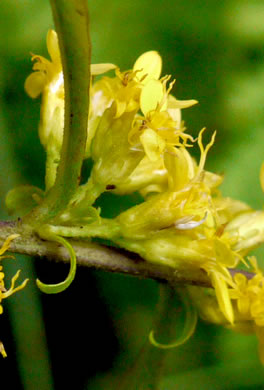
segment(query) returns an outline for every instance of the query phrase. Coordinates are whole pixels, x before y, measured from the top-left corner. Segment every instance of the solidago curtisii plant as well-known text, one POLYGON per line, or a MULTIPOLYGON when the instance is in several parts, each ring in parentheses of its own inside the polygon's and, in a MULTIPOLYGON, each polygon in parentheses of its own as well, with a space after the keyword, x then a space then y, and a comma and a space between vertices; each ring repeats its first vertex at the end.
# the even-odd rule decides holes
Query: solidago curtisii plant
MULTIPOLYGON (((251 251, 264 242, 264 212, 255 210, 239 200, 223 197, 219 189, 224 176, 206 170, 206 157, 216 141, 216 132, 207 144, 202 140, 206 129, 203 128, 196 139, 189 134, 182 119, 182 111, 196 104, 196 100, 179 100, 174 95, 175 80, 169 75, 162 75, 162 59, 156 51, 144 52, 127 71, 113 64, 90 64, 90 49, 87 12, 85 1, 51 1, 57 33, 49 29, 47 36, 48 59, 38 55, 32 55, 33 71, 25 81, 25 90, 31 98, 41 97, 39 136, 46 153, 45 191, 29 185, 13 189, 7 194, 6 205, 10 212, 20 216, 20 220, 1 225, 1 237, 4 243, 0 251, 1 259, 6 251, 39 254, 37 245, 48 246, 52 255, 60 246, 66 249, 70 262, 70 271, 65 281, 54 285, 47 285, 37 279, 38 287, 45 293, 57 293, 67 288, 74 278, 79 252, 78 243, 82 243, 88 251, 92 238, 106 239, 109 246, 118 247, 137 254, 143 259, 148 276, 155 277, 155 270, 166 270, 160 278, 173 288, 177 286, 186 308, 186 322, 183 334, 168 345, 158 341, 158 332, 151 332, 149 337, 152 344, 164 349, 179 345, 186 341, 194 331, 198 315, 204 320, 243 333, 256 333, 259 340, 259 356, 264 365, 264 275, 251 251), (95 202, 103 192, 112 192, 121 196, 138 192, 142 201, 113 218, 103 218, 95 202), (89 158, 93 163, 89 177, 80 184, 82 162, 89 158), (197 144, 200 151, 200 157, 197 162, 191 155, 192 147, 197 144)), ((0 301, 25 286, 28 280, 15 287, 18 272, 13 278, 9 289, 5 289, 3 268, 0 272, 0 301)), ((264 192, 264 166, 261 167, 260 183, 264 192)), ((5 358, 6 353, 1 343, 0 350, 5 358)), ((104 268, 109 268, 105 257, 104 268)), ((4 311, 0 305, 0 315, 4 311)))

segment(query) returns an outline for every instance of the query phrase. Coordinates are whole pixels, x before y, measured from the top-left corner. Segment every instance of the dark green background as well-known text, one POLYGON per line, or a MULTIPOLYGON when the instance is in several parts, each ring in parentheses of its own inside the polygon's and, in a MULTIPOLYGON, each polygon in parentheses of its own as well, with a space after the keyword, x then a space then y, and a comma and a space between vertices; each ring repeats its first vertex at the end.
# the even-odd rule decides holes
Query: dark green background
MULTIPOLYGON (((224 195, 238 198, 257 208, 263 208, 263 196, 259 183, 259 171, 264 155, 264 1, 212 0, 207 2, 199 0, 140 0, 114 1, 99 0, 90 2, 91 31, 93 47, 93 62, 114 62, 124 70, 131 68, 136 58, 144 51, 155 49, 161 53, 164 63, 164 73, 172 74, 177 80, 173 93, 180 99, 196 98, 200 104, 182 113, 190 132, 195 135, 206 125, 208 137, 217 129, 217 140, 208 157, 207 168, 225 174, 225 181, 222 187, 224 195)), ((0 338, 4 341, 9 357, 0 361, 0 383, 8 378, 8 388, 31 390, 70 389, 79 390, 116 389, 114 382, 124 367, 131 362, 150 331, 154 308, 158 295, 158 286, 154 282, 78 269, 76 280, 67 291, 56 296, 42 296, 33 284, 36 275, 44 281, 61 281, 69 268, 43 260, 36 260, 33 267, 30 259, 18 256, 16 261, 5 260, 8 281, 17 268, 23 268, 23 277, 31 277, 29 287, 4 302, 4 314, 0 319, 0 338)), ((31 70, 30 52, 46 55, 45 39, 47 30, 53 26, 48 0, 2 0, 0 7, 0 159, 0 187, 2 218, 8 218, 4 209, 4 193, 18 184, 31 184, 44 187, 44 154, 37 135, 40 101, 28 98, 23 89, 24 80, 31 70)), ((169 353, 162 390, 232 390, 264 389, 264 370, 258 360, 255 336, 242 336, 217 327, 199 323, 195 336, 185 345, 169 353)), ((260 262, 264 252, 258 250, 260 262)), ((106 202, 105 207, 115 207, 106 202)))

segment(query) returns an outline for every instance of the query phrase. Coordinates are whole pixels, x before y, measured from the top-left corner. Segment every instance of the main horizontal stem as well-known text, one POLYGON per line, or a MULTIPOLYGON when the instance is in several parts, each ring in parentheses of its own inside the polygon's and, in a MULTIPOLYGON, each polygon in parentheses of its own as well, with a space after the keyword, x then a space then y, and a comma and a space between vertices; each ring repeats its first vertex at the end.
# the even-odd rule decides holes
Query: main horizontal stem
MULTIPOLYGON (((149 278, 159 281, 168 282, 173 285, 178 284, 187 284, 211 287, 210 281, 205 272, 199 269, 177 270, 170 267, 152 263, 146 261, 137 255, 120 249, 111 248, 91 242, 67 239, 75 250, 78 265, 89 267, 110 272, 130 275, 142 278, 149 278)), ((41 240, 32 230, 19 222, 12 222, 0 221, 0 245, 10 235, 18 232, 21 236, 12 241, 9 250, 10 252, 24 254, 31 256, 45 257, 59 261, 69 262, 69 253, 64 247, 54 242, 41 240)))
MULTIPOLYGON (((196 268, 176 269, 163 265, 153 263, 146 261, 135 253, 128 252, 122 249, 118 249, 97 244, 85 241, 69 239, 66 239, 72 246, 75 251, 78 265, 114 273, 118 273, 125 274, 142 278, 147 278, 163 282, 168 282, 172 285, 195 285, 203 287, 212 287, 210 280, 204 270, 196 268)), ((20 221, 0 221, 0 245, 2 245, 7 237, 12 234, 19 234, 21 235, 11 242, 9 250, 10 252, 40 257, 46 257, 57 261, 68 262, 70 257, 67 249, 61 245, 57 243, 40 239, 27 225, 23 225, 20 221)), ((243 274, 249 279, 253 278, 254 274, 241 270, 229 269, 232 275, 238 272, 243 274)))

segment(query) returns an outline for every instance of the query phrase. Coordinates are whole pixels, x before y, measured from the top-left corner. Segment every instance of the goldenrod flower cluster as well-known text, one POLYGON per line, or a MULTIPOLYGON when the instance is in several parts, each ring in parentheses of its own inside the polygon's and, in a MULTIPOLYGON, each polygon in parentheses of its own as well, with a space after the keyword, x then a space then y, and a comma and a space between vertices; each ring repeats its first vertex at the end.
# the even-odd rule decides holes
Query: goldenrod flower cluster
MULTIPOLYGON (((221 196, 219 187, 223 180, 222 176, 205 170, 206 157, 215 140, 215 132, 206 146, 203 142, 204 128, 200 132, 196 140, 188 134, 181 119, 181 110, 198 103, 194 100, 180 101, 171 94, 175 81, 169 76, 161 77, 162 63, 160 55, 153 50, 140 55, 131 69, 123 72, 113 64, 92 65, 88 135, 85 158, 93 159, 93 167, 88 181, 80 186, 67 210, 58 217, 50 229, 55 234, 67 237, 101 237, 139 254, 147 261, 171 266, 172 270, 191 269, 204 270, 209 276, 213 289, 190 287, 189 294, 204 319, 230 327, 235 330, 254 329, 260 339, 262 361, 264 362, 264 284, 263 275, 254 259, 246 260, 249 251, 264 242, 264 211, 253 211, 246 203, 221 196), (99 210, 94 207, 94 202, 104 191, 111 191, 119 195, 130 194, 136 191, 142 195, 142 202, 128 209, 113 219, 102 218, 99 210), (189 151, 196 143, 200 150, 200 160, 196 162, 189 151), (103 76, 99 81, 94 81, 94 76, 112 70, 116 71, 113 77, 103 76), (243 267, 248 267, 248 271, 241 271, 243 267)), ((55 149, 59 152, 62 144, 64 105, 63 75, 56 33, 50 30, 47 39, 51 62, 40 56, 33 56, 34 71, 25 82, 25 89, 32 98, 42 93, 40 138, 49 155, 50 150, 55 149)), ((53 180, 48 180, 47 190, 53 184, 57 168, 51 164, 48 169, 53 180)))

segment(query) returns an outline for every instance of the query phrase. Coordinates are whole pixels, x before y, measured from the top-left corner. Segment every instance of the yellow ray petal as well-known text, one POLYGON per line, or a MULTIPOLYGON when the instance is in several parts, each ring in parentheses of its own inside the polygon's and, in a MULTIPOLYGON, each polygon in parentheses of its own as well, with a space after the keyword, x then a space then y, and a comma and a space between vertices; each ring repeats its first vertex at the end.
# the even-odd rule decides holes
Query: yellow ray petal
POLYGON ((47 34, 47 46, 48 52, 52 60, 52 62, 59 65, 61 63, 59 46, 57 33, 54 30, 50 29, 47 34))
POLYGON ((103 63, 99 64, 91 64, 91 75, 95 76, 98 75, 105 73, 111 70, 116 69, 116 65, 109 63, 103 63))
POLYGON ((209 275, 212 281, 213 286, 214 286, 217 299, 220 309, 228 321, 232 324, 234 323, 234 314, 228 290, 228 288, 225 281, 218 272, 210 272, 210 274, 209 275))
POLYGON ((164 95, 164 91, 163 84, 160 82, 156 80, 151 80, 143 87, 140 98, 140 106, 141 110, 145 116, 151 111, 155 110, 160 102, 162 101, 164 95))
POLYGON ((161 57, 157 51, 148 51, 141 55, 136 61, 134 65, 133 70, 134 72, 137 71, 137 78, 140 79, 144 78, 142 81, 143 84, 146 84, 149 80, 154 79, 158 80, 160 76, 162 67, 162 61, 161 57))

